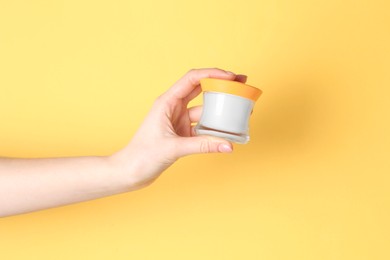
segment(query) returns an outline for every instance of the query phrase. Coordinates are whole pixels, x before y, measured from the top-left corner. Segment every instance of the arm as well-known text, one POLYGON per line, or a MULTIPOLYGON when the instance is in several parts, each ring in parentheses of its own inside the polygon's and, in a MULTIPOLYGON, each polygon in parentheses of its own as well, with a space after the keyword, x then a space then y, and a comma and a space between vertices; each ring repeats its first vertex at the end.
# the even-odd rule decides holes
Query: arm
POLYGON ((139 189, 152 183, 159 175, 179 158, 191 154, 217 152, 232 152, 232 146, 229 142, 215 137, 195 136, 191 124, 198 121, 201 113, 201 107, 187 108, 188 103, 201 92, 199 80, 206 77, 219 78, 245 82, 246 77, 217 69, 201 69, 190 71, 155 101, 151 110, 129 144, 119 151, 112 155, 99 157, 95 156, 67 158, 27 159, 0 158, 0 217, 28 212, 89 200, 120 193, 139 189))

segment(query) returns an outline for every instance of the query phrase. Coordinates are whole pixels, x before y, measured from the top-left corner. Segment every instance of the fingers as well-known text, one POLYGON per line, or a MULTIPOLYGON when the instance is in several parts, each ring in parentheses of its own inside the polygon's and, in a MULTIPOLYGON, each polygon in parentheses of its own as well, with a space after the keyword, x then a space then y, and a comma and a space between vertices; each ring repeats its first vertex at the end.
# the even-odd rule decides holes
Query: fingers
POLYGON ((237 77, 234 73, 215 68, 209 68, 207 69, 195 69, 191 70, 187 73, 172 86, 167 92, 167 94, 171 95, 178 99, 183 99, 190 95, 192 92, 199 84, 200 79, 205 78, 216 78, 229 80, 233 80, 237 77))
POLYGON ((191 128, 190 132, 191 136, 196 136, 197 135, 195 130, 196 126, 197 125, 192 125, 191 128))
POLYGON ((237 75, 236 76, 234 80, 242 83, 246 83, 247 79, 247 77, 248 76, 239 74, 237 75))
POLYGON ((188 112, 189 118, 192 123, 197 122, 199 121, 202 113, 203 107, 201 106, 194 106, 196 107, 192 107, 188 109, 188 112))
POLYGON ((233 151, 233 147, 231 143, 225 140, 219 138, 208 136, 196 136, 194 137, 182 137, 178 139, 177 152, 176 157, 181 157, 192 154, 209 153, 230 153, 233 151))
POLYGON ((185 102, 188 103, 196 97, 202 92, 201 86, 199 85, 195 87, 189 95, 185 98, 185 102))
MULTIPOLYGON (((185 101, 188 103, 196 97, 202 92, 201 86, 199 85, 195 87, 189 95, 185 97, 185 101)), ((238 74, 231 80, 237 81, 242 83, 246 83, 247 79, 247 77, 246 75, 238 74)), ((227 73, 231 74, 233 73, 228 71, 227 73)))

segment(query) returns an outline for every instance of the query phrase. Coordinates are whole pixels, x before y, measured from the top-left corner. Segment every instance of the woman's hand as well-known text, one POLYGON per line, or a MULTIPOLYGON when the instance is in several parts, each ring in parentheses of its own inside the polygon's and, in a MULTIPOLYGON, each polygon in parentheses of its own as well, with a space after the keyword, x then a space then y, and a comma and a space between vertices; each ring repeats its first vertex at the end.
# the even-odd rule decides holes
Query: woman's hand
POLYGON ((199 121, 202 109, 200 106, 196 107, 187 108, 189 102, 201 93, 201 88, 199 84, 200 79, 205 78, 216 78, 239 81, 245 83, 246 79, 245 75, 239 75, 219 69, 199 69, 190 71, 179 80, 166 92, 156 100, 151 110, 129 144, 122 150, 114 154, 111 158, 114 163, 119 166, 121 172, 129 175, 130 184, 132 189, 142 188, 152 182, 168 167, 181 157, 192 154, 201 153, 217 153, 215 152, 227 153, 232 152, 232 144, 225 140, 219 138, 207 136, 194 136, 194 130, 192 124, 199 121))
POLYGON ((232 144, 222 139, 203 136, 194 136, 191 124, 198 121, 201 111, 201 107, 187 108, 188 103, 201 92, 199 80, 206 77, 234 80, 245 82, 246 77, 217 69, 202 69, 200 70, 191 70, 170 89, 158 98, 141 126, 129 144, 124 148, 111 156, 96 156, 57 158, 25 159, 12 159, 0 158, 0 217, 29 212, 94 199, 138 189, 150 184, 168 167, 180 157, 196 153, 223 152, 232 152, 232 144))

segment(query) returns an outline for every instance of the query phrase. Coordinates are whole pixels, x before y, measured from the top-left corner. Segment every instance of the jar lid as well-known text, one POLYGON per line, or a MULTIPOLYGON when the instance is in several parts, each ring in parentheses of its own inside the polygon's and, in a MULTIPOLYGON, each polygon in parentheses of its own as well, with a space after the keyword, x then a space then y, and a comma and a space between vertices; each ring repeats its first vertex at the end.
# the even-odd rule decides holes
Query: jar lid
POLYGON ((255 101, 259 98, 262 93, 260 89, 254 87, 240 82, 228 80, 219 79, 211 78, 204 78, 200 80, 201 87, 203 91, 218 92, 230 94, 240 96, 255 101))

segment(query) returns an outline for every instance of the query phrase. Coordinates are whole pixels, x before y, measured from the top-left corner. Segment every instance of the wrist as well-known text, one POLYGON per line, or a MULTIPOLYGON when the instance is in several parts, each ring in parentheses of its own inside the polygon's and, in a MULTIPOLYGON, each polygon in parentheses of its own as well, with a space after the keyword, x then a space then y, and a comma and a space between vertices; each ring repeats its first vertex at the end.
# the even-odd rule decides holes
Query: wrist
POLYGON ((110 166, 114 173, 116 175, 126 191, 132 191, 140 189, 145 187, 152 183, 154 179, 145 177, 146 174, 143 173, 144 170, 142 166, 142 162, 134 155, 131 155, 125 148, 107 157, 108 163, 109 161, 110 166))

